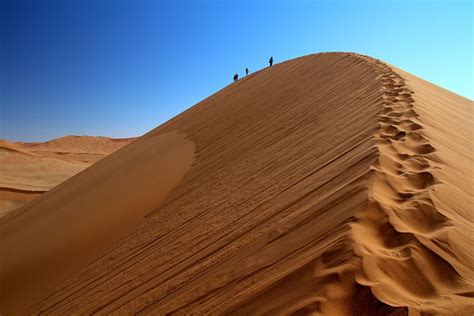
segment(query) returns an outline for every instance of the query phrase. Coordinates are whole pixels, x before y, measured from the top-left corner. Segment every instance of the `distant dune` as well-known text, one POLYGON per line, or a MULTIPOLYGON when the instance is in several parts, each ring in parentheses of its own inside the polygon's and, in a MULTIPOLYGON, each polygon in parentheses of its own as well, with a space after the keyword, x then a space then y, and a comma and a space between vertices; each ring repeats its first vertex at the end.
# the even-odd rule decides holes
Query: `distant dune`
POLYGON ((16 143, 20 146, 31 151, 45 156, 64 159, 69 159, 77 161, 91 162, 95 162, 101 159, 105 156, 115 151, 134 140, 136 138, 115 138, 84 136, 66 136, 45 142, 33 143, 16 143))
POLYGON ((114 139, 103 137, 79 136, 68 136, 42 143, 16 143, 0 140, 0 217, 38 196, 53 187, 88 167, 104 157, 131 142, 134 138, 124 139, 114 139))
MULTIPOLYGON (((0 219, 0 311, 6 315, 33 314, 62 315, 83 314, 276 315, 470 315, 474 314, 472 150, 473 102, 373 58, 351 53, 321 53, 295 59, 261 70, 232 84, 20 208, 0 219)), ((46 144, 39 146, 26 144, 19 149, 39 154, 60 152, 46 144)))

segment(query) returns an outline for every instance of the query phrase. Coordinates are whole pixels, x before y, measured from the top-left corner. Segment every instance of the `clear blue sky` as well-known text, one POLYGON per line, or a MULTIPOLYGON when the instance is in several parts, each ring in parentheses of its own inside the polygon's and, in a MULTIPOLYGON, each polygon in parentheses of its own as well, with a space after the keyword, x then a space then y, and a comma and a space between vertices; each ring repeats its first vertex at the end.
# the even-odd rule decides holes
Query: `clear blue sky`
POLYGON ((243 74, 245 67, 255 70, 266 66, 269 56, 273 55, 277 62, 312 53, 327 51, 353 51, 377 57, 473 100, 473 1, 415 1, 257 1, 156 1, 68 0, 46 1, 0 0, 0 137, 11 140, 40 141, 71 134, 122 137, 141 135, 230 83, 234 72, 243 74))

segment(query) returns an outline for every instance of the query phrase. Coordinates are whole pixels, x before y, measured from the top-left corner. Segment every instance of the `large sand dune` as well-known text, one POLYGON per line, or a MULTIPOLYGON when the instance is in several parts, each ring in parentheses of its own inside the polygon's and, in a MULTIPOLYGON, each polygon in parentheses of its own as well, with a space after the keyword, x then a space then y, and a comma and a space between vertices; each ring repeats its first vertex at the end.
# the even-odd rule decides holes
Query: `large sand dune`
POLYGON ((0 220, 0 311, 8 315, 31 313, 63 315, 74 314, 217 314, 254 315, 259 314, 400 315, 425 313, 463 315, 474 314, 474 285, 472 249, 472 102, 370 57, 344 53, 323 53, 295 59, 266 69, 239 80, 21 208, 0 220))

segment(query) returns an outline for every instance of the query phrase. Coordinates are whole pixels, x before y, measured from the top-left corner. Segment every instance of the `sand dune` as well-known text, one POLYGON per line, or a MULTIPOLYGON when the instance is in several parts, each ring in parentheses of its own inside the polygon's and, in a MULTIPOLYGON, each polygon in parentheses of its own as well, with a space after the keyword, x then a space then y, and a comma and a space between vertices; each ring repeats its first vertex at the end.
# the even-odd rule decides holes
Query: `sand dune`
POLYGON ((469 130, 472 125, 472 101, 465 99, 398 69, 392 70, 389 66, 377 63, 380 67, 384 96, 384 110, 381 116, 380 129, 376 136, 379 152, 379 159, 372 167, 374 175, 367 205, 358 215, 358 221, 352 226, 357 252, 362 258, 362 267, 357 277, 358 282, 369 286, 376 297, 392 306, 408 306, 412 309, 429 313, 451 315, 471 315, 474 311, 474 270, 472 252, 474 245, 472 226, 474 220, 472 182, 472 141, 469 130))
POLYGON ((115 138, 87 136, 66 136, 45 142, 35 143, 17 143, 22 147, 32 152, 37 153, 43 156, 58 158, 65 160, 83 161, 89 163, 95 162, 101 159, 105 156, 119 149, 134 140, 136 138, 115 138))
POLYGON ((4 216, 14 209, 16 209, 44 193, 44 191, 32 191, 15 189, 7 188, 0 188, 0 218, 4 216))
POLYGON ((11 310, 6 310, 8 314, 22 308, 26 301, 37 299, 43 294, 45 289, 53 289, 57 282, 96 258, 127 233, 141 223, 148 210, 158 207, 161 201, 178 182, 192 163, 194 145, 178 133, 168 133, 163 135, 146 135, 125 148, 119 154, 106 157, 103 163, 94 165, 61 185, 47 192, 32 202, 0 219, 2 260, 1 270, 3 290, 1 294, 1 306, 10 306, 11 310))
POLYGON ((132 141, 134 139, 113 139, 102 137, 78 136, 69 136, 56 139, 43 143, 13 143, 0 139, 0 217, 17 208, 88 167, 92 164, 101 159, 132 141))
POLYGON ((24 313, 64 315, 71 314, 175 314, 296 315, 415 315, 423 313, 462 315, 473 314, 472 223, 472 102, 370 57, 344 53, 324 53, 299 58, 259 71, 232 84, 125 147, 0 220, 0 271, 0 311, 10 316, 24 313))

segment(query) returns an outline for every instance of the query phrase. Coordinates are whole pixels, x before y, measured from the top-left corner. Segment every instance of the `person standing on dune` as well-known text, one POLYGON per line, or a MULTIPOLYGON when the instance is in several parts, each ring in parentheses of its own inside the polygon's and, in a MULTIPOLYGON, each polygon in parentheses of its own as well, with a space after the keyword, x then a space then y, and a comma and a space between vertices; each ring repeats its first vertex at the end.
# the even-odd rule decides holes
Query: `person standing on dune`
POLYGON ((271 67, 273 64, 273 57, 271 56, 269 60, 269 66, 271 67))
POLYGON ((247 77, 249 73, 249 69, 247 68, 245 69, 246 75, 247 77))

